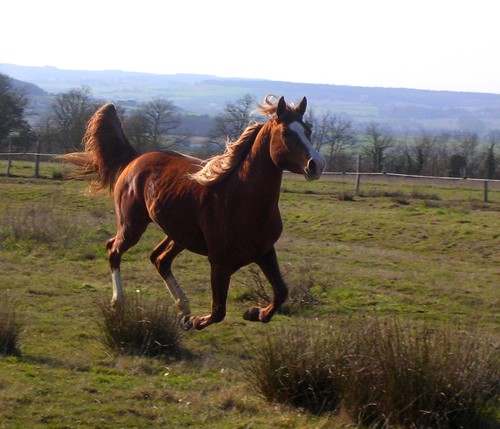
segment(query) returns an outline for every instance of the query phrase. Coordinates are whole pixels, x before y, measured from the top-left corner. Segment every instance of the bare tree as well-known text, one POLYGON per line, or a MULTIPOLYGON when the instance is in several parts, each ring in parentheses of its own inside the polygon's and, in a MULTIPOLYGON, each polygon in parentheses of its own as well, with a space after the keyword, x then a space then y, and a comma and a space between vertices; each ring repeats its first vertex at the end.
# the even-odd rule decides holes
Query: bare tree
POLYGON ((408 140, 405 144, 400 144, 391 151, 390 168, 393 172, 408 174, 418 174, 416 175, 428 174, 433 175, 432 171, 437 154, 438 137, 423 130, 411 140, 413 141, 408 140))
POLYGON ((496 172, 497 166, 497 162, 495 152, 495 143, 489 143, 485 151, 484 158, 484 165, 483 169, 484 169, 483 177, 490 179, 495 179, 497 176, 496 172))
POLYGON ((486 147, 484 151, 483 160, 483 177, 490 179, 494 179, 499 178, 500 173, 497 175, 497 170, 498 164, 497 155, 495 152, 495 145, 497 148, 500 141, 500 131, 496 130, 489 133, 486 138, 486 147))
POLYGON ((462 161, 463 177, 472 177, 476 175, 480 166, 479 153, 478 155, 479 139, 477 133, 466 131, 464 132, 459 132, 455 133, 454 138, 455 142, 454 146, 455 152, 455 159, 457 160, 459 156, 462 161))
POLYGON ((123 121, 123 125, 125 133, 130 142, 134 147, 134 148, 140 152, 144 152, 148 150, 151 145, 149 133, 149 119, 143 111, 135 111, 130 115, 126 116, 123 121))
MULTIPOLYGON (((143 105, 143 113, 147 119, 147 139, 148 145, 147 149, 159 149, 167 147, 173 144, 169 138, 169 135, 180 125, 180 118, 176 107, 171 101, 160 98, 156 98, 143 105)), ((141 121, 143 120, 138 118, 136 119, 141 121)))
POLYGON ((54 130, 51 134, 56 140, 56 144, 64 151, 72 150, 79 145, 85 131, 86 125, 96 106, 91 100, 91 93, 90 88, 84 86, 80 89, 73 89, 57 95, 51 107, 50 119, 47 123, 51 124, 54 130))
POLYGON ((429 161, 430 163, 425 173, 435 176, 442 176, 446 175, 449 160, 450 156, 450 134, 447 132, 441 132, 434 137, 435 143, 432 149, 429 161))
POLYGON ((237 140, 248 125, 250 121, 250 115, 252 111, 252 107, 256 104, 255 98, 248 94, 233 102, 227 102, 225 105, 223 114, 215 118, 215 123, 211 133, 211 140, 222 148, 224 148, 227 140, 233 141, 237 140))
POLYGON ((366 136, 367 144, 364 149, 365 155, 367 155, 371 162, 372 166, 374 172, 382 172, 383 170, 386 150, 393 146, 394 138, 392 134, 388 131, 383 129, 378 123, 372 122, 366 128, 366 136))
POLYGON ((352 122, 336 114, 332 114, 328 112, 319 119, 316 126, 317 130, 313 129, 313 144, 317 150, 323 149, 322 152, 325 156, 326 162, 326 171, 333 171, 336 169, 346 170, 346 156, 349 149, 352 149, 356 141, 352 131, 352 122))

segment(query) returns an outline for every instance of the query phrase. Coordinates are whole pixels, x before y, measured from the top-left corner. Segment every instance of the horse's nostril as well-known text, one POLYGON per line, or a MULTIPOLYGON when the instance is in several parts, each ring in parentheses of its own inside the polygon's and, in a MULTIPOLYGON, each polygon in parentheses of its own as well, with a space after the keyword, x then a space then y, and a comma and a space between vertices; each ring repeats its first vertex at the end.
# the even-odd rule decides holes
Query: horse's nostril
POLYGON ((316 171, 316 162, 312 159, 310 159, 307 164, 307 169, 312 172, 316 171))

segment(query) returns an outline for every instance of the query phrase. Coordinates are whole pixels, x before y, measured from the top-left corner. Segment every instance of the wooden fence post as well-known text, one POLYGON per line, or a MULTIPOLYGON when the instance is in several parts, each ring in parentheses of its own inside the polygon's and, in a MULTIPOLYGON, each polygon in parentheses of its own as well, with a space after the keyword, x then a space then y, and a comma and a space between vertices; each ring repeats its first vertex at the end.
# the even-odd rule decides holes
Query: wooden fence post
POLYGON ((35 156, 35 169, 34 176, 35 178, 39 178, 39 172, 40 154, 40 139, 37 139, 36 145, 35 156))
POLYGON ((484 191, 484 201, 486 204, 489 200, 488 199, 488 182, 486 179, 484 182, 483 193, 484 191))
POLYGON ((355 192, 355 195, 359 195, 360 184, 361 174, 360 176, 361 159, 361 155, 358 155, 356 170, 355 192))
POLYGON ((7 171, 6 173, 7 177, 10 177, 10 171, 12 163, 12 154, 11 156, 12 150, 12 138, 9 138, 8 154, 7 171))

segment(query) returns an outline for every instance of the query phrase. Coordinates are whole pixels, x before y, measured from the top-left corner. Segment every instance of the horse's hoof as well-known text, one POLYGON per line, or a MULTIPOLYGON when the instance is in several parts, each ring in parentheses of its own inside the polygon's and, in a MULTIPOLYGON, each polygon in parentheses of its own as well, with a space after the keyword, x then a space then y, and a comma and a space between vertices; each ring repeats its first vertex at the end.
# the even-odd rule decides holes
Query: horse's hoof
POLYGON ((256 307, 250 307, 243 315, 243 319, 249 321, 260 321, 260 317, 259 319, 260 313, 260 308, 256 307))
POLYGON ((179 322, 181 328, 185 331, 190 331, 194 329, 195 327, 192 317, 188 315, 187 315, 183 317, 182 317, 179 322))

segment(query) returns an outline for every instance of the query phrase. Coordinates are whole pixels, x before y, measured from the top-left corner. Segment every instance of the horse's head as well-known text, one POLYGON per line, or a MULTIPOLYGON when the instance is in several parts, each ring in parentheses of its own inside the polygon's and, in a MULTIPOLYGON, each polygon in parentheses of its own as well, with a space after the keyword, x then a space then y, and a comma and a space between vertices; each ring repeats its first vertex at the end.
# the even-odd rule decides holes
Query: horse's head
POLYGON ((313 180, 318 179, 321 175, 325 166, 325 162, 322 156, 313 147, 311 143, 311 130, 309 126, 303 122, 303 117, 307 104, 305 96, 301 101, 297 107, 287 105, 283 96, 278 101, 276 108, 276 112, 275 123, 272 130, 270 149, 270 154, 273 161, 280 168, 285 169, 298 174, 304 174, 307 180, 313 180))

